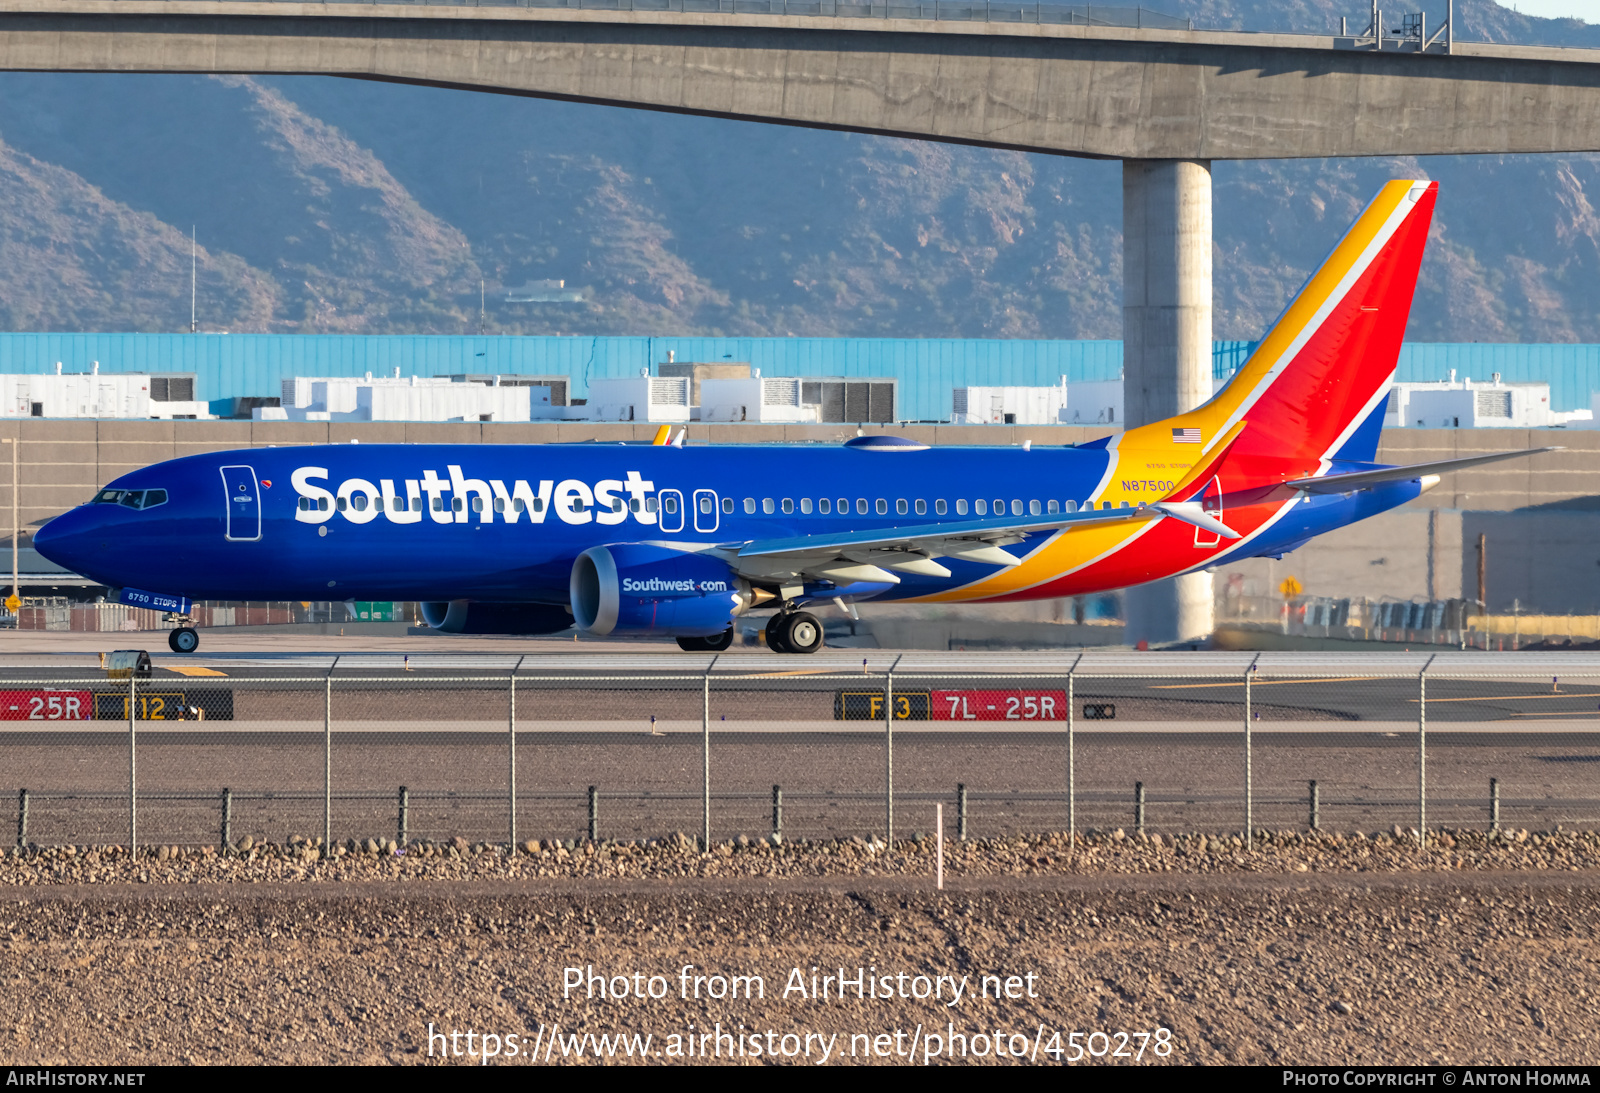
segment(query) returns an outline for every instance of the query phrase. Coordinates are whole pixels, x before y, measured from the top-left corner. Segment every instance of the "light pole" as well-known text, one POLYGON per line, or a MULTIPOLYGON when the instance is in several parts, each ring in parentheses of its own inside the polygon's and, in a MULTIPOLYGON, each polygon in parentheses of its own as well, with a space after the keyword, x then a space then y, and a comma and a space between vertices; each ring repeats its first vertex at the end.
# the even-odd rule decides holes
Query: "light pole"
POLYGON ((11 557, 12 562, 11 593, 6 602, 7 609, 14 615, 20 610, 19 579, 19 515, 20 509, 18 491, 18 452, 20 436, 9 438, 0 438, 11 447, 11 557))

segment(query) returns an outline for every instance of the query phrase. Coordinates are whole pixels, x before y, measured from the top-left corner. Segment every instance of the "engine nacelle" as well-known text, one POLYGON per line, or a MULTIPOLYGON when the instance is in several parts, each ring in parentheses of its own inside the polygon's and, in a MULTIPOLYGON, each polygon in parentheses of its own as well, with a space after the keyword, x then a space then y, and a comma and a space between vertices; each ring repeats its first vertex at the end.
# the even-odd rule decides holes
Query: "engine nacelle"
POLYGON ((715 557, 648 544, 616 544, 588 549, 577 557, 570 578, 571 609, 578 628, 595 635, 624 634, 651 634, 679 637, 715 636, 727 630, 749 600, 729 566, 715 557))
POLYGON ((501 634, 534 635, 555 633, 573 626, 573 619, 565 606, 536 603, 503 603, 457 600, 446 602, 437 601, 419 603, 421 614, 430 627, 441 632, 459 634, 501 634))

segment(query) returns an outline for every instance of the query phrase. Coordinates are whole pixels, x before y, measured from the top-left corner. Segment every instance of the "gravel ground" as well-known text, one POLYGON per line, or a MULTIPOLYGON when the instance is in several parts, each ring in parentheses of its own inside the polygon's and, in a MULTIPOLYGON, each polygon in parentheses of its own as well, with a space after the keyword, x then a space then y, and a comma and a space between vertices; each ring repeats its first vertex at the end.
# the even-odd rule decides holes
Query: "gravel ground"
POLYGON ((424 1062, 482 1048, 491 1032, 505 1063, 571 1054, 573 1035, 651 1034, 645 1058, 669 1062, 719 1026, 752 1063, 751 1045, 815 1061, 901 1063, 965 1043, 965 1062, 1065 1061, 1078 1041, 1091 1063, 1596 1063, 1600 1058, 1592 995, 1599 977, 1600 836, 1590 833, 1437 834, 1427 851, 1396 831, 1364 836, 1261 835, 1251 850, 1226 837, 1148 838, 1107 831, 1070 845, 1060 834, 948 845, 946 891, 933 892, 926 843, 721 844, 705 855, 685 836, 645 844, 500 847, 456 843, 342 847, 325 859, 313 843, 194 849, 57 848, 8 854, 0 861, 0 969, 12 1018, 0 1031, 0 1056, 15 1064, 424 1062), (811 998, 784 989, 839 970, 887 978, 888 997, 811 998), (590 968, 630 997, 563 997, 563 984, 590 968), (961 1001, 902 998, 941 976, 967 977, 961 1001), (731 998, 721 976, 761 976, 764 998, 731 998))

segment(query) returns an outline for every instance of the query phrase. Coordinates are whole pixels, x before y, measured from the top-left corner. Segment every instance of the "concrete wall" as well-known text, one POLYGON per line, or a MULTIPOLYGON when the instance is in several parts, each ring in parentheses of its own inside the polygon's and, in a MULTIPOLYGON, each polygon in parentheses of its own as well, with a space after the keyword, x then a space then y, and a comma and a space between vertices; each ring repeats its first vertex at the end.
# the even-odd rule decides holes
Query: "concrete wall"
POLYGON ((977 22, 397 4, 238 3, 191 0, 43 0, 0 15, 0 68, 14 70, 357 75, 405 82, 1043 151, 1138 159, 1224 159, 1600 150, 1600 69, 1590 51, 1459 43, 1453 56, 1362 49, 1350 38, 977 22))

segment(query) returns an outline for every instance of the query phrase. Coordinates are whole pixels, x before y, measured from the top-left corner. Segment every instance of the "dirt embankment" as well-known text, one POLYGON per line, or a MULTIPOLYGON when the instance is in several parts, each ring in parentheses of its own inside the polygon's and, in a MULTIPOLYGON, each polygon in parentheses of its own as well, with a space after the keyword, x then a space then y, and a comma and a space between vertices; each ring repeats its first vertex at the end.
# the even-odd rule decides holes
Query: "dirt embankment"
POLYGON ((241 858, 189 851, 173 856, 55 850, 0 862, 0 969, 13 1017, 0 1030, 0 1056, 13 1063, 358 1062, 479 1061, 489 1033, 499 1062, 592 1058, 597 1051, 658 1062, 725 1059, 903 1063, 928 1057, 970 1062, 1065 1061, 1081 1049, 1087 1062, 1414 1063, 1595 1063, 1600 1057, 1591 999, 1599 967, 1600 863, 1593 838, 1567 835, 1464 839, 1421 853, 1401 838, 1271 839, 1251 852, 1222 840, 1146 841, 1108 836, 1074 850, 1050 837, 954 847, 947 891, 933 892, 923 846, 721 847, 708 856, 682 844, 506 852, 459 845, 313 861, 312 848, 253 848, 241 858))

